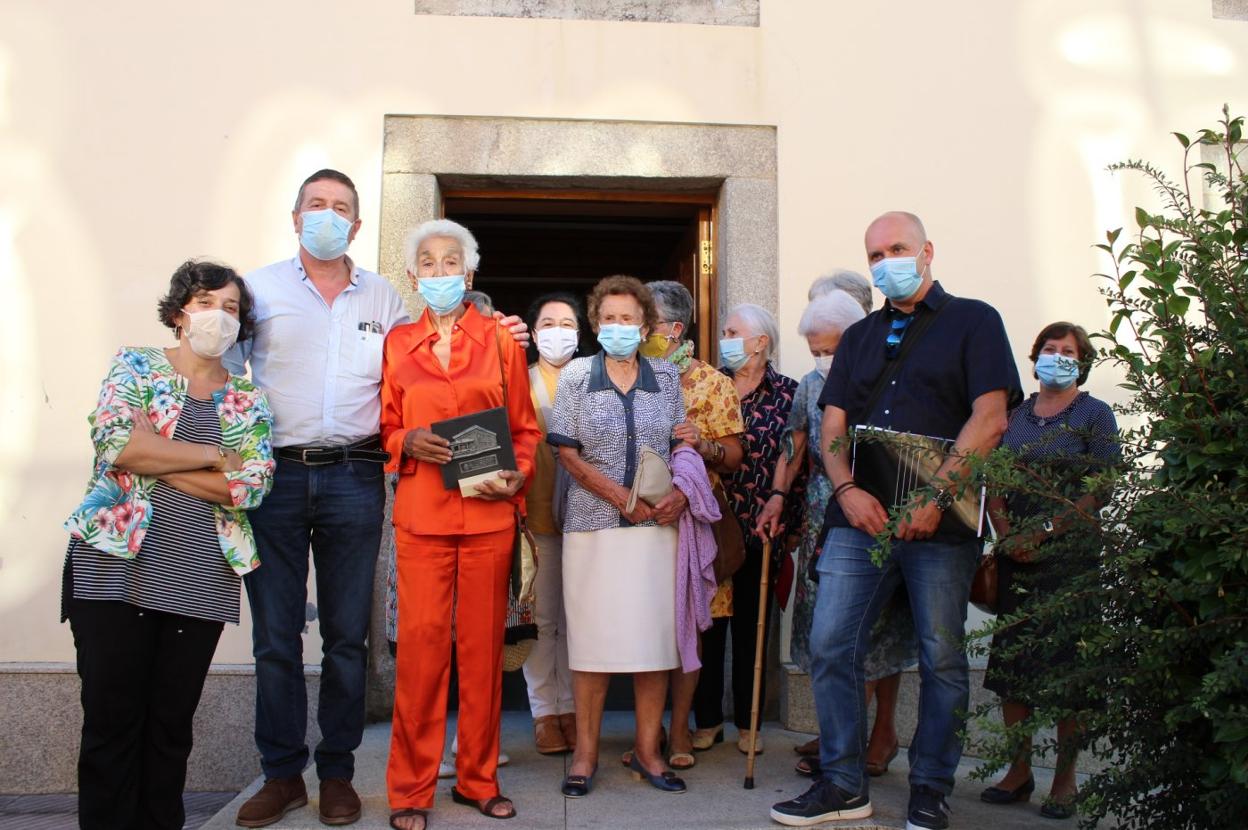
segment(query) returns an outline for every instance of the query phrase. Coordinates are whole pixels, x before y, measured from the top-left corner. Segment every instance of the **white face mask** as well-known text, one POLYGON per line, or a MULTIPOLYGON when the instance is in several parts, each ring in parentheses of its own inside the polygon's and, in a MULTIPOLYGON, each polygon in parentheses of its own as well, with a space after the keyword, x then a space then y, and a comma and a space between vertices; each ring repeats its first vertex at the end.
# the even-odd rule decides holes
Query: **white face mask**
POLYGON ((187 311, 188 323, 185 334, 192 351, 201 357, 208 358, 218 358, 235 343, 240 329, 240 321, 221 308, 194 312, 187 311))
POLYGON ((578 332, 573 329, 557 327, 539 330, 536 334, 536 343, 539 354, 549 363, 555 366, 562 366, 568 361, 576 350, 578 345, 578 332))
POLYGON ((826 379, 830 371, 833 361, 834 355, 820 355, 815 358, 815 365, 817 370, 822 377, 826 379))

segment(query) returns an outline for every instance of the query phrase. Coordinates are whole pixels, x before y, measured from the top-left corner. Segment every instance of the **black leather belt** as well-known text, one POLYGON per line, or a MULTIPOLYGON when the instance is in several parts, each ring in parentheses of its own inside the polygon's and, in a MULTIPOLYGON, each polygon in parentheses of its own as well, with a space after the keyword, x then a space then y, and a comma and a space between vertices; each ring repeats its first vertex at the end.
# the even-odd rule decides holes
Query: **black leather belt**
POLYGON ((318 466, 336 464, 351 461, 362 461, 383 464, 389 461, 391 455, 382 449, 379 436, 371 436, 353 444, 333 446, 294 446, 277 448, 275 452, 279 460, 295 462, 308 466, 318 466))

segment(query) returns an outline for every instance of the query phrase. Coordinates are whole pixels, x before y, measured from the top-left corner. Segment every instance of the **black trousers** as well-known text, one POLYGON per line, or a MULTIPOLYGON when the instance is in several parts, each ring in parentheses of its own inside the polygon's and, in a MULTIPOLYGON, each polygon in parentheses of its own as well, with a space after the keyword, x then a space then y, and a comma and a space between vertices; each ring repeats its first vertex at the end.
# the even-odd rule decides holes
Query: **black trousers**
MULTIPOLYGON (((702 668, 695 694, 693 708, 696 726, 700 729, 715 727, 724 721, 723 705, 725 680, 724 663, 728 633, 731 628, 732 665, 731 678, 733 701, 733 722, 740 729, 749 729, 759 607, 759 596, 762 562, 762 548, 756 537, 747 536, 747 555, 744 563, 733 577, 733 617, 716 619, 711 628, 702 633, 702 668)), ((760 712, 766 700, 765 670, 760 681, 760 712)), ((774 603, 769 603, 764 632, 769 632, 774 603)), ((766 645, 764 641, 764 666, 766 666, 766 645)))
POLYGON ((180 830, 186 821, 182 797, 192 740, 193 717, 224 624, 136 607, 125 602, 70 599, 65 601, 77 651, 77 669, 82 682, 83 727, 78 766, 79 788, 79 826, 85 830, 180 830))

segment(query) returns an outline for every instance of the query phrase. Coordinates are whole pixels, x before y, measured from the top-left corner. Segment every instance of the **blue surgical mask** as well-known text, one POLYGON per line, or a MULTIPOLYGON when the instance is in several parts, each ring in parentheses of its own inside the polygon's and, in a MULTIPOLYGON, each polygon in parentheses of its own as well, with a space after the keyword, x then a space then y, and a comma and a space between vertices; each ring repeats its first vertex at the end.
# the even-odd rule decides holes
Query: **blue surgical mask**
POLYGON ((870 266, 874 285, 890 300, 901 301, 913 296, 919 289, 923 279, 917 268, 917 256, 883 258, 870 266))
POLYGON ((318 260, 327 261, 336 259, 346 253, 349 245, 349 234, 353 223, 332 209, 302 212, 302 229, 300 235, 301 246, 318 260))
POLYGON ((599 343, 608 356, 617 359, 625 359, 631 357, 638 349, 642 340, 639 325, 607 324, 600 327, 597 337, 599 343))
POLYGON ((744 347, 744 338, 727 338, 719 340, 719 349, 721 364, 734 371, 739 370, 748 360, 744 347))
POLYGON ((466 274, 438 277, 426 277, 418 278, 417 290, 419 294, 435 315, 442 316, 449 314, 462 304, 466 288, 466 274))
POLYGON ((1079 363, 1075 359, 1061 355, 1050 353, 1038 355, 1035 365, 1036 375, 1044 386, 1054 389, 1067 389, 1077 381, 1080 371, 1079 363))

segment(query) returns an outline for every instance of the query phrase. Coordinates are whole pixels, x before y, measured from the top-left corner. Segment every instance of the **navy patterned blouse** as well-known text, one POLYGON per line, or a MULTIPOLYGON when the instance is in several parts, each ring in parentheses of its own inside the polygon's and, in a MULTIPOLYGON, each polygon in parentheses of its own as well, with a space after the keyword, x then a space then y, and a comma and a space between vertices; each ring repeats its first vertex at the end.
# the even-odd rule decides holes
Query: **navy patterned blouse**
MULTIPOLYGON (((642 446, 648 446, 670 463, 673 427, 685 420, 685 410, 678 369, 668 361, 640 357, 637 381, 627 394, 619 392, 608 376, 602 351, 593 356, 571 360, 561 373, 546 440, 553 445, 575 447, 586 461, 617 484, 631 488, 642 446)), ((570 483, 563 532, 588 532, 611 528, 632 526, 611 503, 603 500, 574 480, 570 483)), ((639 526, 655 526, 653 520, 639 526)))
MULTIPOLYGON (((1084 477, 1117 461, 1120 455, 1117 424, 1112 410, 1107 404, 1085 392, 1081 392, 1060 412, 1046 418, 1036 415, 1034 408, 1038 396, 1034 393, 1011 413, 1001 445, 1018 454, 1023 463, 1045 465, 1050 474, 1056 476, 1055 487, 1064 496, 1076 498, 1082 493, 1084 477)), ((1007 496, 1009 511, 1019 517, 1038 515, 1053 506, 1051 501, 1039 500, 1022 495, 1007 496)))
MULTIPOLYGON (((725 480, 726 491, 733 511, 746 533, 747 540, 758 541, 752 534, 758 518, 771 492, 776 465, 785 447, 786 430, 798 382, 781 374, 769 363, 756 389, 740 401, 745 428, 742 438, 744 456, 740 468, 725 480)), ((785 505, 790 507, 801 502, 791 494, 785 505)), ((730 370, 722 369, 725 374, 732 376, 730 370)))

